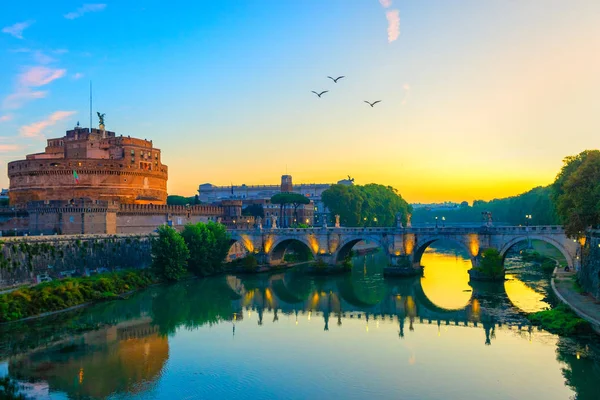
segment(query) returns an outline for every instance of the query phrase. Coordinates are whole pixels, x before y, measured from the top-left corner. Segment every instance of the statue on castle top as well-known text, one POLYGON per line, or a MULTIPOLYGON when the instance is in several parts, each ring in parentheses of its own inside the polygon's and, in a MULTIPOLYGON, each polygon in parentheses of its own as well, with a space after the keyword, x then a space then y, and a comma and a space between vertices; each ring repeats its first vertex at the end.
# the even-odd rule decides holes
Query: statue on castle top
POLYGON ((104 122, 105 113, 96 112, 99 119, 99 123, 100 129, 102 129, 103 130, 105 125, 104 122))

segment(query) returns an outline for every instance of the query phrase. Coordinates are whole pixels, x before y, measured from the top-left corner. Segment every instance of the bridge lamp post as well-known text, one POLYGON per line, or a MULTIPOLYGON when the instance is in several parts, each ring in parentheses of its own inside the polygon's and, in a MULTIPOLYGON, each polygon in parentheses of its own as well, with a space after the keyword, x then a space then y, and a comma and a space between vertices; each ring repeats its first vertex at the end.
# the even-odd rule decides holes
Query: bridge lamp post
POLYGON ((438 228, 438 216, 435 216, 435 228, 438 228))
POLYGON ((378 221, 376 216, 375 218, 374 216, 373 220, 375 224, 377 224, 377 220, 378 221))
POLYGON ((442 216, 442 227, 445 227, 445 218, 446 217, 442 216))
POLYGON ((531 240, 529 236, 529 229, 528 229, 530 221, 531 221, 532 217, 532 215, 530 214, 528 214, 525 216, 526 220, 526 227, 528 243, 528 249, 532 249, 531 240))
POLYGON ((364 223, 364 227, 368 226, 367 225, 367 217, 364 217, 363 219, 364 223))

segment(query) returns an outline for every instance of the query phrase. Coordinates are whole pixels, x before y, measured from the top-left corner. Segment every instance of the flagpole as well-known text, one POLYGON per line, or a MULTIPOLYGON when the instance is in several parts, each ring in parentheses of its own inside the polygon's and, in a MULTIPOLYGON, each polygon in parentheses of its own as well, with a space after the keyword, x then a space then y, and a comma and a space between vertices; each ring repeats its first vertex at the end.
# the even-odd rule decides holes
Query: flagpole
POLYGON ((89 111, 90 115, 90 131, 89 131, 91 134, 92 126, 92 82, 90 79, 90 107, 89 111))

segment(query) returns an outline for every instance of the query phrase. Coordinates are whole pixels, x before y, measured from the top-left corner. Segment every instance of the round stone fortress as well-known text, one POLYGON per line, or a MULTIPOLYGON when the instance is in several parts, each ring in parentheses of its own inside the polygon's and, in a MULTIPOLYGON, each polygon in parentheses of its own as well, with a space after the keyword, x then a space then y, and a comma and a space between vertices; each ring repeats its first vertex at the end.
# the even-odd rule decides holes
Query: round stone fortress
POLYGON ((8 176, 10 180, 9 193, 10 203, 14 205, 43 200, 68 200, 84 198, 93 200, 116 201, 122 204, 166 204, 168 171, 167 166, 161 163, 161 151, 153 146, 152 141, 122 136, 116 136, 114 132, 106 131, 102 125, 99 129, 77 128, 67 131, 65 137, 48 139, 45 152, 27 155, 25 160, 13 161, 8 164, 8 176))

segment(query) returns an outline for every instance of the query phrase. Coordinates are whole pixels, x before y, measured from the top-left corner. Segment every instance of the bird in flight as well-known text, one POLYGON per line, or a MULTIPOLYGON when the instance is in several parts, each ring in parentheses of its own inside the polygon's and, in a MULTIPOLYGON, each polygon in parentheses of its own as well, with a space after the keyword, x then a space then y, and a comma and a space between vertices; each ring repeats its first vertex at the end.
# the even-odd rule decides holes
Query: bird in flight
POLYGON ((333 80, 334 83, 337 83, 338 80, 345 77, 346 76, 340 76, 336 78, 334 78, 330 76, 327 77, 332 80, 333 80))
POLYGON ((372 103, 371 103, 367 101, 363 101, 368 104, 372 107, 376 104, 380 102, 381 102, 381 100, 377 100, 379 101, 376 101, 372 103))
POLYGON ((326 90, 324 91, 323 91, 319 93, 315 92, 317 91, 312 91, 312 93, 316 94, 320 99, 323 94, 329 92, 326 90))

